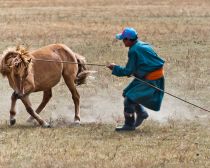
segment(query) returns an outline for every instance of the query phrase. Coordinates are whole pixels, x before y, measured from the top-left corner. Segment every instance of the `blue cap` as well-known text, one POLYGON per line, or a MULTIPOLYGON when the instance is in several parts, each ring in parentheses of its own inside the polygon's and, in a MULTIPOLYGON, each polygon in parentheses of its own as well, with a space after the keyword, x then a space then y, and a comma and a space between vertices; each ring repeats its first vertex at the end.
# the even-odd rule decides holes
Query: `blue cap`
POLYGON ((118 34, 116 34, 116 39, 121 40, 126 39, 124 38, 130 39, 134 39, 132 40, 137 39, 137 36, 138 34, 136 30, 132 28, 127 27, 127 28, 124 29, 122 33, 118 34))

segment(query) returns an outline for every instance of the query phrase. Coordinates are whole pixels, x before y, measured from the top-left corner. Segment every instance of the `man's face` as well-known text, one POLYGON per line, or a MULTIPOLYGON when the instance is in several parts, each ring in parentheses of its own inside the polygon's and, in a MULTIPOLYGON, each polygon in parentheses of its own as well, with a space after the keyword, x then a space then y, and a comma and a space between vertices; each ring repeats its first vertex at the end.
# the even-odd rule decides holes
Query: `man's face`
POLYGON ((133 45, 133 41, 130 41, 130 40, 126 38, 127 39, 123 39, 123 44, 124 42, 125 47, 131 47, 133 45))

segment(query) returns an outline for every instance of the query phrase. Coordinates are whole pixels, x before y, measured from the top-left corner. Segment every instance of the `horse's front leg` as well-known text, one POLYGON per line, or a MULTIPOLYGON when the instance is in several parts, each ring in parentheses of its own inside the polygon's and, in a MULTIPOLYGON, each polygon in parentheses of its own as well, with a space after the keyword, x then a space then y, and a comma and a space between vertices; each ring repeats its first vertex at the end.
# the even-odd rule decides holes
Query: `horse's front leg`
MULTIPOLYGON (((45 91, 44 90, 43 98, 41 103, 36 110, 36 113, 39 114, 44 108, 51 98, 52 96, 52 90, 50 89, 45 91)), ((34 119, 31 115, 27 120, 27 122, 31 123, 32 121, 33 123, 34 119)))
POLYGON ((15 115, 16 117, 16 109, 15 109, 17 98, 18 100, 18 96, 14 91, 11 97, 11 101, 10 116, 10 125, 14 125, 16 122, 15 115))
POLYGON ((36 119, 39 124, 44 127, 50 127, 50 125, 45 121, 35 112, 34 111, 32 108, 31 101, 30 103, 29 97, 30 96, 26 95, 22 97, 21 98, 21 99, 23 103, 24 104, 27 111, 32 117, 36 119))

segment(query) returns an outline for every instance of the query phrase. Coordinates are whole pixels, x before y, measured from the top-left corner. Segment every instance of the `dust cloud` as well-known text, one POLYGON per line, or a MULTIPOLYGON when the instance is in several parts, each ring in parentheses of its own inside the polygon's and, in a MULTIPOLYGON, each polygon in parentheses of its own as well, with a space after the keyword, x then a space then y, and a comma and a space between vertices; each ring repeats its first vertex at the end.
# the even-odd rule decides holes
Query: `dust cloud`
MULTIPOLYGON (((123 112, 123 99, 121 90, 113 89, 106 88, 93 91, 95 89, 83 87, 78 89, 81 97, 81 123, 88 123, 92 122, 101 123, 120 123, 124 121, 123 112)), ((152 111, 147 109, 150 117, 148 118, 151 120, 157 121, 161 123, 167 122, 170 120, 200 120, 204 119, 209 118, 209 114, 200 110, 189 106, 183 102, 165 94, 161 109, 159 112, 152 111)), ((68 124, 73 123, 74 119, 74 107, 72 99, 70 94, 67 88, 64 88, 62 84, 60 84, 53 89, 53 96, 52 98, 40 115, 46 120, 59 123, 60 122, 68 124)), ((4 122, 8 121, 9 117, 9 112, 11 100, 10 99, 12 92, 12 90, 4 79, 1 84, 0 87, 1 92, 0 99, 0 121, 4 122)), ((17 110, 17 122, 24 124, 29 116, 20 100, 18 100, 16 108, 17 110)), ((42 99, 42 92, 38 92, 30 94, 31 101, 34 109, 36 109, 40 103, 42 99)))
MULTIPOLYGON (((83 98, 83 105, 81 106, 82 116, 82 121, 87 122, 98 122, 113 123, 122 122, 124 117, 123 116, 123 99, 121 91, 116 90, 111 92, 106 91, 102 91, 99 93, 95 95, 88 98, 83 98)), ((147 109, 146 109, 149 114, 149 119, 160 122, 161 123, 167 122, 170 120, 183 120, 181 121, 190 120, 195 120, 206 118, 208 117, 208 114, 197 109, 193 109, 183 102, 167 95, 165 95, 164 98, 162 105, 161 110, 157 112, 147 109)))

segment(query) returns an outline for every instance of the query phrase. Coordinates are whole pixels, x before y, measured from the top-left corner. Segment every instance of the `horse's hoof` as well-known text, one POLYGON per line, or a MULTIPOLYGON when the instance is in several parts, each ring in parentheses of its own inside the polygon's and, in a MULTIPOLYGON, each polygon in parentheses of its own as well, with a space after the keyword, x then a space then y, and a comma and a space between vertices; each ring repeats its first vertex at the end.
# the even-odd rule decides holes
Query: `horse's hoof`
POLYGON ((16 123, 16 119, 10 119, 10 124, 11 126, 15 124, 16 123))
POLYGON ((80 120, 75 120, 74 123, 75 126, 80 126, 80 120))
POLYGON ((51 128, 51 125, 47 123, 45 123, 41 126, 44 128, 51 128))

